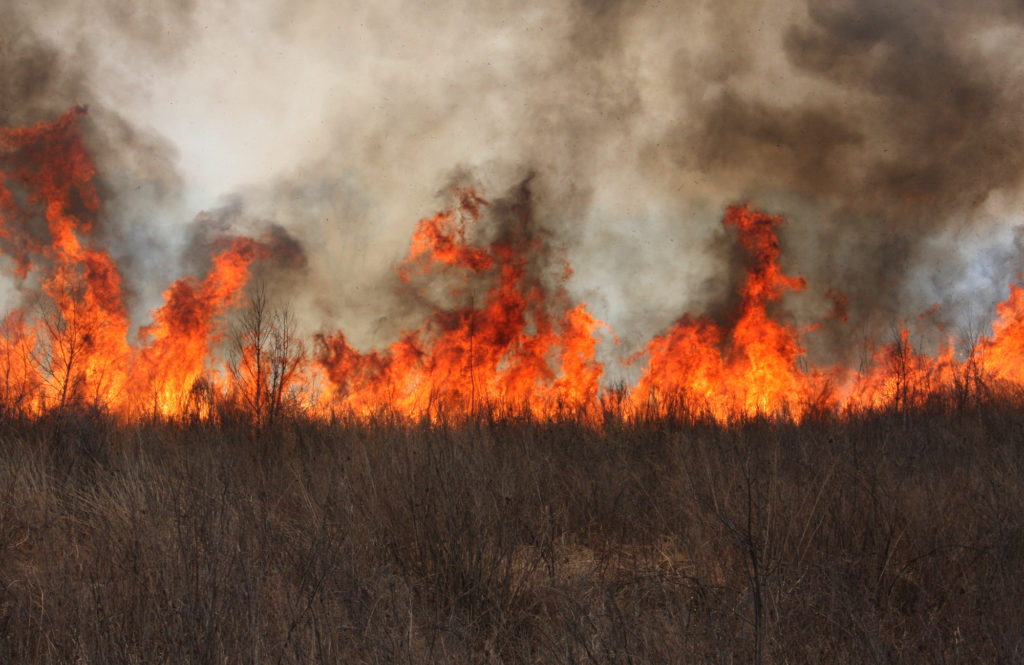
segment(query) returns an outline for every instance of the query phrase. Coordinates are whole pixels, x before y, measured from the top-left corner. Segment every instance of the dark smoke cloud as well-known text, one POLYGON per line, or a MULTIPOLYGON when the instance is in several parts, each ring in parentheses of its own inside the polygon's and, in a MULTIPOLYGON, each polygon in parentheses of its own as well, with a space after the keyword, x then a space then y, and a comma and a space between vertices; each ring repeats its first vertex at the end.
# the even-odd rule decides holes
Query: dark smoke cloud
POLYGON ((737 24, 738 42, 718 44, 727 53, 735 45, 740 53, 709 64, 683 59, 680 68, 701 70, 699 81, 688 75, 679 101, 693 113, 671 128, 667 138, 683 137, 672 144, 679 162, 756 189, 778 188, 816 197, 826 197, 855 210, 903 217, 912 212, 947 216, 979 206, 995 189, 1020 187, 1024 167, 1024 125, 1020 121, 1021 84, 1019 54, 1007 53, 1002 47, 1021 26, 1024 13, 1013 5, 997 3, 854 0, 808 3, 806 17, 781 26, 776 44, 794 70, 787 77, 798 84, 799 93, 783 97, 754 94, 740 80, 756 63, 745 55, 741 36, 757 26, 737 24))
MULTIPOLYGON (((1016 61, 1002 61, 1000 50, 985 57, 980 44, 983 37, 963 30, 1020 27, 1024 15, 1019 8, 972 2, 829 2, 810 7, 812 26, 794 26, 785 34, 785 50, 794 65, 843 87, 875 96, 880 102, 858 127, 856 119, 846 120, 862 134, 883 134, 889 137, 884 154, 868 160, 851 194, 895 215, 903 211, 897 206, 924 207, 930 212, 949 215, 979 207, 993 190, 1019 187, 1024 169, 1024 123, 1020 123, 1021 90, 1016 61)), ((843 109, 831 109, 838 118, 844 116, 843 109)))
POLYGON ((4 16, 3 24, 0 28, 0 110, 0 122, 5 126, 19 126, 50 118, 72 106, 75 100, 83 96, 88 87, 82 72, 54 45, 41 41, 25 24, 12 2, 5 2, 0 8, 4 16))

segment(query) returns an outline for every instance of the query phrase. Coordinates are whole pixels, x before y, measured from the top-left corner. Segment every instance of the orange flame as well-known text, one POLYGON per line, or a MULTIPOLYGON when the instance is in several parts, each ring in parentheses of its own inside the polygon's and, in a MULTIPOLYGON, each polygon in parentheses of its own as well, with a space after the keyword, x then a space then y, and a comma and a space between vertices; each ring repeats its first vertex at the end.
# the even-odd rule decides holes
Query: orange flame
POLYGON ((979 345, 979 354, 984 371, 997 379, 1024 386, 1024 288, 1011 284, 1009 298, 996 306, 997 320, 992 324, 993 336, 989 339, 983 339, 979 345))
POLYGON ((782 222, 782 218, 769 216, 743 206, 728 208, 723 224, 738 231, 740 242, 748 254, 745 266, 746 279, 741 290, 742 298, 736 323, 727 331, 709 320, 684 316, 664 334, 654 337, 641 355, 647 357, 647 368, 630 397, 631 407, 635 410, 684 407, 689 413, 709 415, 721 421, 740 416, 788 414, 798 418, 825 388, 825 377, 819 372, 803 372, 797 362, 804 352, 796 328, 771 318, 768 305, 779 300, 786 290, 798 291, 806 287, 803 278, 787 276, 778 264, 780 251, 775 230, 782 222))
MULTIPOLYGON (((240 305, 253 263, 271 255, 274 240, 224 239, 205 277, 184 276, 164 291, 164 301, 131 344, 120 271, 108 252, 94 242, 91 231, 102 208, 93 181, 95 172, 77 125, 85 109, 74 108, 55 121, 24 128, 0 128, 0 244, 9 271, 29 292, 38 284, 36 298, 6 314, 0 324, 0 414, 36 415, 90 405, 126 418, 208 416, 216 399, 264 405, 262 397, 245 402, 246 389, 264 391, 269 404, 278 405, 287 389, 296 408, 312 415, 324 410, 368 417, 380 412, 406 419, 468 418, 494 414, 548 419, 569 416, 597 423, 606 415, 710 418, 722 422, 760 416, 800 419, 816 413, 847 414, 865 410, 918 408, 962 402, 982 389, 1019 391, 1024 384, 1024 289, 1012 284, 1008 299, 999 305, 991 336, 980 338, 966 358, 958 358, 952 339, 932 356, 915 349, 905 328, 894 343, 872 350, 864 370, 810 366, 802 342, 817 326, 799 330, 773 311, 785 294, 803 291, 806 281, 782 271, 777 231, 783 220, 741 205, 727 209, 723 222, 747 254, 739 301, 728 326, 705 317, 683 316, 629 359, 644 366, 641 377, 631 389, 602 387, 604 367, 597 358, 600 334, 612 332, 581 303, 572 303, 564 286, 572 269, 555 278, 545 272, 547 245, 531 228, 528 208, 513 206, 497 238, 487 243, 473 239, 491 204, 471 189, 461 190, 455 207, 419 221, 397 273, 404 289, 425 293, 424 282, 444 276, 453 305, 438 308, 385 349, 362 352, 351 345, 341 331, 319 335, 313 359, 277 318, 268 320, 271 334, 247 338, 239 358, 256 375, 224 370, 218 351, 227 334, 227 319, 240 305)), ((846 298, 829 288, 833 319, 846 321, 846 298)))
POLYGON ((530 253, 540 250, 539 241, 517 228, 485 247, 467 244, 467 226, 478 221, 487 202, 471 191, 464 190, 457 208, 420 221, 398 275, 407 282, 415 275, 428 275, 439 267, 461 268, 465 275, 487 274, 497 282, 488 290, 481 303, 435 312, 419 330, 407 332, 385 352, 360 353, 351 347, 341 333, 320 337, 320 362, 335 389, 334 403, 363 416, 385 409, 405 417, 464 417, 491 409, 528 413, 538 417, 550 417, 557 411, 582 412, 595 409, 602 366, 594 360, 597 328, 602 325, 581 305, 567 310, 554 322, 543 285, 528 273, 530 253), (560 371, 551 368, 557 359, 560 371))
POLYGON ((164 416, 178 414, 185 410, 192 395, 192 388, 204 373, 214 343, 221 333, 214 322, 230 308, 238 304, 241 291, 248 280, 248 266, 264 252, 255 241, 244 238, 231 240, 230 245, 215 256, 210 272, 201 283, 192 277, 179 278, 164 294, 165 304, 153 313, 155 322, 140 331, 140 338, 150 342, 140 350, 136 363, 136 397, 151 396, 151 411, 164 416))
POLYGON ((246 238, 235 239, 213 258, 213 267, 202 283, 189 276, 178 281, 165 294, 165 305, 154 313, 154 323, 140 331, 146 345, 135 349, 127 342, 130 324, 125 310, 120 272, 108 252, 91 244, 90 233, 100 204, 92 181, 95 169, 84 148, 77 124, 85 109, 75 107, 53 123, 40 123, 28 129, 0 129, 0 157, 14 168, 0 174, 0 231, 6 251, 14 251, 17 276, 24 278, 35 271, 42 275, 41 313, 27 324, 28 311, 19 309, 7 317, 0 346, 0 370, 8 375, 7 392, 26 396, 22 401, 30 413, 62 408, 71 404, 98 406, 126 416, 137 416, 147 409, 164 416, 180 414, 188 392, 206 368, 212 344, 220 333, 214 320, 235 304, 248 278, 248 265, 262 254, 261 244, 246 238), (31 229, 40 208, 47 225, 49 243, 31 229))

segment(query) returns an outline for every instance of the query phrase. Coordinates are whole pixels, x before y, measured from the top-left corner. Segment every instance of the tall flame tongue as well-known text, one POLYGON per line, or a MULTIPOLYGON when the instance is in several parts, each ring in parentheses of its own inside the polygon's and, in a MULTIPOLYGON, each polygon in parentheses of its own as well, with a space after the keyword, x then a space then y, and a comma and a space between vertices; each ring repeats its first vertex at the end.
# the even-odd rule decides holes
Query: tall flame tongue
POLYGON ((993 335, 991 339, 982 339, 979 344, 978 355, 981 366, 985 373, 999 380, 1014 384, 1019 387, 1024 385, 1024 288, 1011 284, 1009 298, 996 306, 997 319, 993 324, 993 335))
POLYGON ((647 368, 630 396, 630 406, 636 412, 684 409, 692 415, 709 415, 720 421, 738 416, 786 413, 798 418, 821 392, 825 384, 824 376, 818 372, 806 373, 798 368, 797 361, 803 354, 796 328, 769 317, 768 304, 779 300, 787 290, 798 291, 806 287, 803 278, 786 276, 778 264, 780 250, 775 230, 783 220, 742 206, 728 208, 722 224, 739 232, 739 240, 747 255, 742 296, 735 324, 726 330, 708 319, 684 316, 664 334, 654 337, 636 358, 646 356, 647 368))
POLYGON ((176 415, 189 407, 193 388, 204 373, 212 344, 220 335, 215 323, 230 307, 238 304, 239 295, 249 278, 248 266, 256 259, 266 254, 265 248, 248 238, 235 238, 213 258, 212 267, 206 278, 200 282, 191 276, 179 279, 164 293, 165 304, 154 312, 154 323, 140 331, 140 338, 150 342, 139 353, 135 372, 137 396, 151 400, 149 410, 163 415, 176 415))
POLYGON ((95 169, 84 148, 75 123, 85 110, 75 107, 53 123, 40 123, 30 128, 1 130, 0 149, 14 166, 12 175, 4 174, 3 211, 4 235, 15 254, 19 274, 25 275, 33 268, 32 255, 40 257, 45 270, 41 288, 54 307, 37 321, 38 338, 47 345, 39 361, 44 372, 45 402, 62 406, 72 400, 106 404, 116 400, 126 380, 126 360, 131 353, 126 340, 129 324, 121 298, 121 277, 108 252, 81 244, 79 236, 91 232, 92 218, 100 206, 92 180, 95 169), (25 228, 31 221, 31 212, 22 207, 42 206, 51 241, 47 245, 25 228), (26 200, 19 206, 7 183, 18 188, 26 200))
MULTIPOLYGON (((486 409, 501 408, 545 418, 563 409, 592 414, 596 406, 602 367, 594 358, 598 323, 582 305, 566 309, 556 321, 548 308, 548 296, 540 282, 529 275, 529 259, 544 250, 539 240, 524 230, 525 218, 518 219, 504 236, 484 247, 467 243, 467 229, 479 219, 486 202, 470 190, 464 190, 457 207, 420 221, 398 275, 405 282, 446 269, 454 269, 464 285, 471 278, 490 278, 496 281, 480 302, 433 313, 419 330, 405 332, 387 351, 362 354, 351 347, 340 332, 321 338, 320 362, 335 387, 335 402, 357 414, 368 414, 386 408, 404 417, 467 417, 486 409), (557 359, 558 371, 550 365, 557 359)), ((458 297, 463 289, 456 287, 451 293, 458 297)), ((561 289, 556 300, 565 300, 561 289)))
POLYGON ((190 277, 178 281, 165 294, 166 304, 154 313, 154 323, 141 332, 148 345, 137 349, 128 344, 129 322, 124 305, 120 272, 108 252, 91 244, 90 233, 100 204, 92 180, 95 169, 84 148, 76 123, 85 110, 75 107, 53 122, 20 129, 0 129, 0 239, 15 262, 15 274, 22 278, 38 272, 45 299, 37 316, 20 309, 6 317, 2 333, 3 368, 8 374, 7 396, 29 410, 38 412, 71 404, 95 404, 129 417, 149 408, 166 416, 180 412, 182 396, 203 371, 212 341, 217 337, 215 318, 235 303, 248 278, 248 266, 262 251, 256 241, 237 239, 215 257, 210 274, 201 283, 190 277), (32 228, 41 213, 46 222, 46 232, 32 228))

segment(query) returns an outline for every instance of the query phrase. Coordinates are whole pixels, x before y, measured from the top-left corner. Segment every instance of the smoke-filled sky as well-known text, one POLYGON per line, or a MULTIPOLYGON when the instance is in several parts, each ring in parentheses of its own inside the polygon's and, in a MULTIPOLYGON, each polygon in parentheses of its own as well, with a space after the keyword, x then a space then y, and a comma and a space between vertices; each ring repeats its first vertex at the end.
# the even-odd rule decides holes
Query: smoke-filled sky
POLYGON ((491 200, 520 196, 526 181, 534 220, 574 268, 568 291, 613 326, 625 355, 686 311, 722 317, 728 310, 739 256, 719 222, 727 204, 744 201, 788 220, 781 237, 784 268, 807 278, 807 290, 786 300, 784 314, 801 326, 824 318, 832 305, 825 291, 836 288, 849 298, 849 321, 824 324, 811 352, 845 350, 851 340, 883 335, 939 303, 932 319, 961 333, 976 331, 1022 267, 1017 230, 1024 186, 1024 6, 1008 0, 832 0, 824 2, 616 2, 609 0, 521 0, 449 3, 309 1, 224 2, 109 0, 90 2, 0 0, 0 124, 11 126, 51 119, 75 103, 90 107, 83 128, 99 168, 105 204, 101 234, 124 268, 138 318, 158 303, 160 290, 181 273, 202 268, 192 257, 197 242, 219 231, 259 233, 271 226, 303 245, 305 266, 273 275, 274 287, 300 314, 309 330, 342 328, 358 346, 386 344, 403 327, 417 325, 423 313, 395 295, 393 270, 418 219, 446 206, 451 185, 474 185, 491 200))

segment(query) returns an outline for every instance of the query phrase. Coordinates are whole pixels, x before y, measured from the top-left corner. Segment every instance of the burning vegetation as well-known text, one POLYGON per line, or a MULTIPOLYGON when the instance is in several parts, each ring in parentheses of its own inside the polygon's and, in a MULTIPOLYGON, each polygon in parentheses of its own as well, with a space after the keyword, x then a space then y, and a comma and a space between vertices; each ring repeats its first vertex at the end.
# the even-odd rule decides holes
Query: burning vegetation
POLYGON ((1024 280, 1024 227, 1018 218, 1024 197, 1024 5, 1007 1, 730 3, 593 0, 461 4, 336 2, 148 3, 102 0, 97 3, 6 2, 0 27, 0 663, 684 663, 1024 663, 1024 280), (440 181, 450 183, 444 204, 430 204, 440 181))
MULTIPOLYGON (((0 130, 0 239, 7 268, 25 302, 5 315, 0 338, 0 401, 7 414, 33 417, 74 408, 96 408, 128 421, 151 417, 215 419, 226 407, 246 412, 261 425, 288 413, 316 417, 342 414, 363 419, 384 413, 403 420, 468 419, 483 414, 525 415, 545 421, 569 416, 596 423, 610 417, 629 420, 651 417, 709 419, 720 422, 758 416, 800 420, 816 415, 924 407, 937 401, 956 407, 989 392, 1015 392, 1024 380, 1024 291, 1013 285, 1008 299, 999 305, 991 333, 958 356, 952 339, 935 355, 913 349, 905 328, 894 343, 870 350, 870 362, 860 369, 809 365, 802 342, 815 328, 798 329, 774 310, 785 293, 806 289, 806 281, 781 269, 777 230, 784 220, 741 205, 727 209, 723 222, 744 251, 744 274, 737 305, 727 323, 685 314, 627 360, 643 370, 635 385, 613 389, 604 384, 596 347, 609 329, 584 303, 573 303, 563 284, 571 272, 567 263, 552 281, 548 245, 534 227, 528 202, 503 211, 500 227, 484 242, 475 231, 491 204, 470 188, 459 190, 457 205, 419 222, 397 274, 408 297, 419 297, 442 277, 446 304, 383 350, 359 351, 338 331, 322 332, 309 344, 297 337, 294 315, 273 308, 263 290, 246 295, 253 267, 282 250, 274 238, 221 237, 212 246, 207 274, 180 278, 168 287, 151 323, 132 333, 119 268, 92 232, 101 203, 94 182, 95 171, 77 126, 84 109, 74 108, 53 122, 0 130)), ((836 318, 844 316, 843 294, 829 290, 836 318)))

